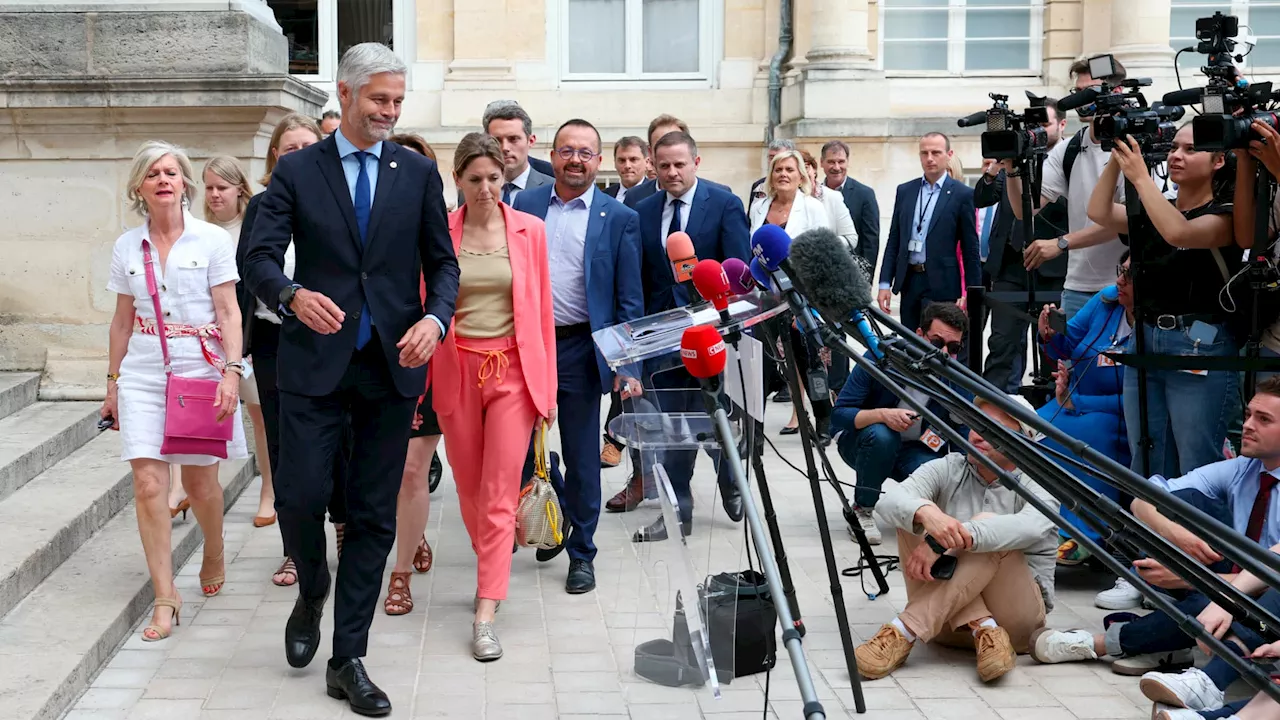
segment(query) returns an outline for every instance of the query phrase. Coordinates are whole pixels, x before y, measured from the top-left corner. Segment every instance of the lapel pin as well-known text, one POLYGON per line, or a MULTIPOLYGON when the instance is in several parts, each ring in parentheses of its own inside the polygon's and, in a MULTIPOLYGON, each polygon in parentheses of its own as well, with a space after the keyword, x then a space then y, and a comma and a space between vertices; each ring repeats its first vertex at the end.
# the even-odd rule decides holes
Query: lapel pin
POLYGON ((389 164, 389 168, 393 169, 397 168, 397 164, 395 161, 391 161, 389 164))
POLYGON ((601 217, 605 217, 606 216, 606 212, 605 211, 601 211, 600 214, 601 217))

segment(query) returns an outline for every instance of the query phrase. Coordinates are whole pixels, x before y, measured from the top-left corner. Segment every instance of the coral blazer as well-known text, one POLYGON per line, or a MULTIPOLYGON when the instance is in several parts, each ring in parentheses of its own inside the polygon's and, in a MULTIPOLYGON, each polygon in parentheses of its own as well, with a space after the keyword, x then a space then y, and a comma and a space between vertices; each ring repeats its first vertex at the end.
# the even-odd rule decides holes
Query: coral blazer
MULTIPOLYGON (((513 282, 512 287, 516 346, 524 380, 535 407, 541 416, 547 417, 556 406, 557 388, 556 346, 549 265, 544 222, 540 219, 502 204, 513 282)), ((438 415, 450 415, 458 405, 458 389, 462 381, 460 360, 452 321, 449 330, 430 362, 427 387, 434 385, 433 408, 438 415)), ((449 214, 449 230, 455 252, 460 251, 466 205, 449 214)), ((461 277, 461 284, 465 288, 466 278, 461 277)))

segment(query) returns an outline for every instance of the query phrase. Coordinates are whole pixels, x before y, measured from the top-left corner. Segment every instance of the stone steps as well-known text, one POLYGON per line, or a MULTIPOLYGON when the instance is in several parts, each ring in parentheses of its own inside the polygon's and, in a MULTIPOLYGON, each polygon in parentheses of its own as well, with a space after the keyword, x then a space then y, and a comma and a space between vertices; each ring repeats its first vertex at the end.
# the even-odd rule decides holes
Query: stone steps
MULTIPOLYGON (((0 373, 0 708, 0 716, 17 720, 59 718, 126 638, 139 619, 148 613, 154 595, 137 529, 130 466, 120 460, 120 434, 96 431, 98 402, 38 402, 34 393, 39 374, 0 373)), ((219 479, 229 508, 255 474, 252 459, 222 463, 219 479)), ((175 567, 179 567, 204 541, 198 525, 193 518, 173 524, 172 547, 175 567)), ((200 601, 199 589, 179 583, 185 599, 200 601)))

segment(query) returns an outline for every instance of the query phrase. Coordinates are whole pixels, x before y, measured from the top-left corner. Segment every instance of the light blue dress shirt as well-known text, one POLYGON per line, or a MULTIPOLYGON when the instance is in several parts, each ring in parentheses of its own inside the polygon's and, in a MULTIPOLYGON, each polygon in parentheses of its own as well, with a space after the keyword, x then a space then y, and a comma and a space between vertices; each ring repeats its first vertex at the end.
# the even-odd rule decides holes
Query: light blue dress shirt
MULTIPOLYGON (((340 128, 333 133, 335 139, 345 178, 352 201, 354 206, 356 186, 360 169, 360 161, 354 154, 360 150, 343 135, 340 128)), ((372 212, 380 168, 380 160, 384 142, 379 141, 366 150, 374 159, 365 158, 366 172, 368 177, 371 196, 369 200, 369 205, 372 212)), ((424 316, 431 318, 440 328, 442 338, 447 331, 441 320, 432 314, 424 316)))
MULTIPOLYGON (((1150 481, 1170 492, 1182 489, 1193 489, 1213 499, 1229 503, 1233 528, 1243 536, 1247 531, 1250 517, 1260 485, 1260 475, 1264 470, 1260 460, 1242 457, 1232 459, 1218 462, 1204 466, 1178 478, 1168 479, 1158 476, 1152 477, 1150 481)), ((1269 499, 1259 543, 1265 549, 1280 543, 1280 490, 1273 490, 1269 499)), ((1280 477, 1278 469, 1270 474, 1280 477)))
POLYGON ((558 326, 571 325, 589 321, 585 272, 585 246, 591 206, 595 191, 593 185, 577 198, 564 202, 553 189, 545 220, 550 267, 554 322, 558 326))
POLYGON ((944 186, 948 178, 945 174, 937 183, 929 183, 926 178, 922 178, 916 201, 911 218, 910 237, 908 248, 908 263, 913 265, 924 264, 926 260, 926 240, 931 224, 932 217, 935 210, 944 186))

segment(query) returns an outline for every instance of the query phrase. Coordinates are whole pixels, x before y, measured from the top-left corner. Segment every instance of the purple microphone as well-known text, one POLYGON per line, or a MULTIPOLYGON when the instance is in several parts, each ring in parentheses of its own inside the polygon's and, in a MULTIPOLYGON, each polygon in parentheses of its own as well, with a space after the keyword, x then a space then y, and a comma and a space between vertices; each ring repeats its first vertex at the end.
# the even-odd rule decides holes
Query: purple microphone
POLYGON ((729 280, 729 290, 732 295, 743 295, 749 293, 756 285, 750 269, 745 261, 735 257, 730 257, 721 264, 729 280))

